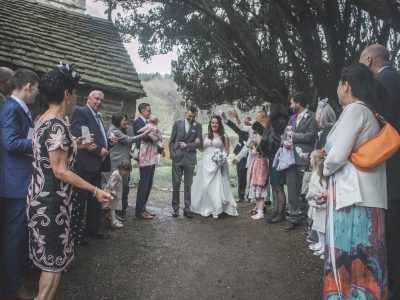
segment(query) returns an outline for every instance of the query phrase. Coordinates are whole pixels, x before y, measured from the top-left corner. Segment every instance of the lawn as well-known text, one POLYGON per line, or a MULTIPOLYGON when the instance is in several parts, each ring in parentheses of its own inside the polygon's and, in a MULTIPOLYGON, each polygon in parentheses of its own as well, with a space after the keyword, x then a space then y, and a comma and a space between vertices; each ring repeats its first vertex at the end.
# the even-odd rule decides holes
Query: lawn
MULTIPOLYGON (((156 167, 153 185, 153 188, 161 190, 172 190, 172 176, 171 172, 172 162, 171 160, 162 160, 156 167)), ((230 173, 232 190, 236 198, 237 196, 237 178, 236 167, 230 164, 230 173)), ((131 174, 131 186, 137 186, 139 179, 139 171, 138 164, 133 160, 133 168, 131 174)), ((182 181, 181 189, 183 192, 183 179, 182 181)))

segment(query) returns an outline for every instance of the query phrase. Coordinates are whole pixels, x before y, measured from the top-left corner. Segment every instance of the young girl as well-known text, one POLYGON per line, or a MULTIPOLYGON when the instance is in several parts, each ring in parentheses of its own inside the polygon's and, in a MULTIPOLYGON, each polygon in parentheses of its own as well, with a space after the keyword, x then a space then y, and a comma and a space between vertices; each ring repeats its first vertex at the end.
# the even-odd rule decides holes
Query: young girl
POLYGON ((266 158, 262 156, 262 153, 260 153, 259 148, 252 147, 251 151, 253 155, 250 171, 248 171, 248 184, 250 185, 249 196, 250 199, 256 199, 256 214, 250 217, 255 220, 259 220, 264 218, 264 200, 267 195, 268 169, 268 162, 266 158))
POLYGON ((315 251, 314 254, 323 258, 323 256, 325 245, 325 231, 326 215, 327 187, 327 179, 323 175, 324 162, 325 158, 322 154, 322 150, 314 150, 311 154, 311 159, 310 163, 313 169, 313 172, 311 176, 309 186, 309 190, 306 196, 311 210, 310 214, 313 220, 312 229, 317 232, 319 241, 317 243, 310 245, 310 249, 315 251))
POLYGON ((157 143, 162 141, 162 135, 160 129, 157 127, 158 123, 158 117, 154 115, 151 115, 149 118, 149 123, 139 130, 137 131, 140 133, 150 130, 151 131, 147 134, 152 138, 153 141, 157 143))
POLYGON ((122 210, 122 193, 123 189, 122 184, 122 177, 128 175, 131 171, 132 168, 130 162, 126 160, 120 163, 117 168, 111 175, 107 183, 106 188, 109 192, 113 194, 114 199, 109 202, 103 204, 103 208, 108 208, 110 216, 111 222, 111 227, 115 229, 123 228, 121 227, 125 226, 116 218, 115 210, 122 210))

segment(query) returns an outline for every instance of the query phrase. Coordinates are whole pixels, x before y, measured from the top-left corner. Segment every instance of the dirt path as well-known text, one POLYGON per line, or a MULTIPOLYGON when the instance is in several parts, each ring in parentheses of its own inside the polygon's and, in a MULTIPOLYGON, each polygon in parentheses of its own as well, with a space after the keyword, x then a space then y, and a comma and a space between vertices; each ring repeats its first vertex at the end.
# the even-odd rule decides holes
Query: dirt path
POLYGON ((217 220, 198 216, 191 220, 182 217, 176 218, 171 217, 170 201, 171 193, 155 191, 150 197, 148 208, 157 213, 157 218, 151 221, 134 219, 132 206, 130 208, 125 228, 111 232, 112 238, 106 241, 92 241, 88 247, 77 248, 75 261, 71 264, 68 272, 64 274, 56 299, 220 299, 321 299, 323 262, 308 250, 301 229, 288 233, 283 231, 284 224, 269 225, 262 221, 249 220, 250 203, 239 204, 239 217, 224 217, 217 220))

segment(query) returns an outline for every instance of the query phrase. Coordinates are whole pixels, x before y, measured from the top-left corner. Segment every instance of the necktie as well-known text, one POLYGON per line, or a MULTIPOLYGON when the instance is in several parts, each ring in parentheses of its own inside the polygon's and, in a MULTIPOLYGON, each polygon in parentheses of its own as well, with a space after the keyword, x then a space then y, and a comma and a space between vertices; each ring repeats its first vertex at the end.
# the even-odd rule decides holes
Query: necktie
POLYGON ((299 115, 297 118, 296 123, 296 125, 297 127, 300 122, 302 118, 302 115, 299 115))
POLYGON ((95 118, 98 124, 100 130, 102 134, 106 147, 107 147, 107 140, 103 125, 102 124, 100 117, 96 112, 96 118, 95 118))

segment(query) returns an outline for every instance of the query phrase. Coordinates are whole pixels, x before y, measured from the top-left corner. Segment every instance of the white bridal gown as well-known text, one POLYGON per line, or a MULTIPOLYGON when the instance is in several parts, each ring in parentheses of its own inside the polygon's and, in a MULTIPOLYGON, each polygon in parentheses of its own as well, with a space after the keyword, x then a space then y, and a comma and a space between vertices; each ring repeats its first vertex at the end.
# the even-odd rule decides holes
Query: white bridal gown
POLYGON ((224 150, 224 146, 222 140, 218 138, 211 140, 206 136, 203 143, 204 150, 204 154, 191 190, 191 211, 206 217, 212 214, 217 215, 224 212, 232 216, 237 216, 236 203, 231 190, 228 162, 225 162, 220 168, 212 159, 212 157, 215 152, 224 150))

